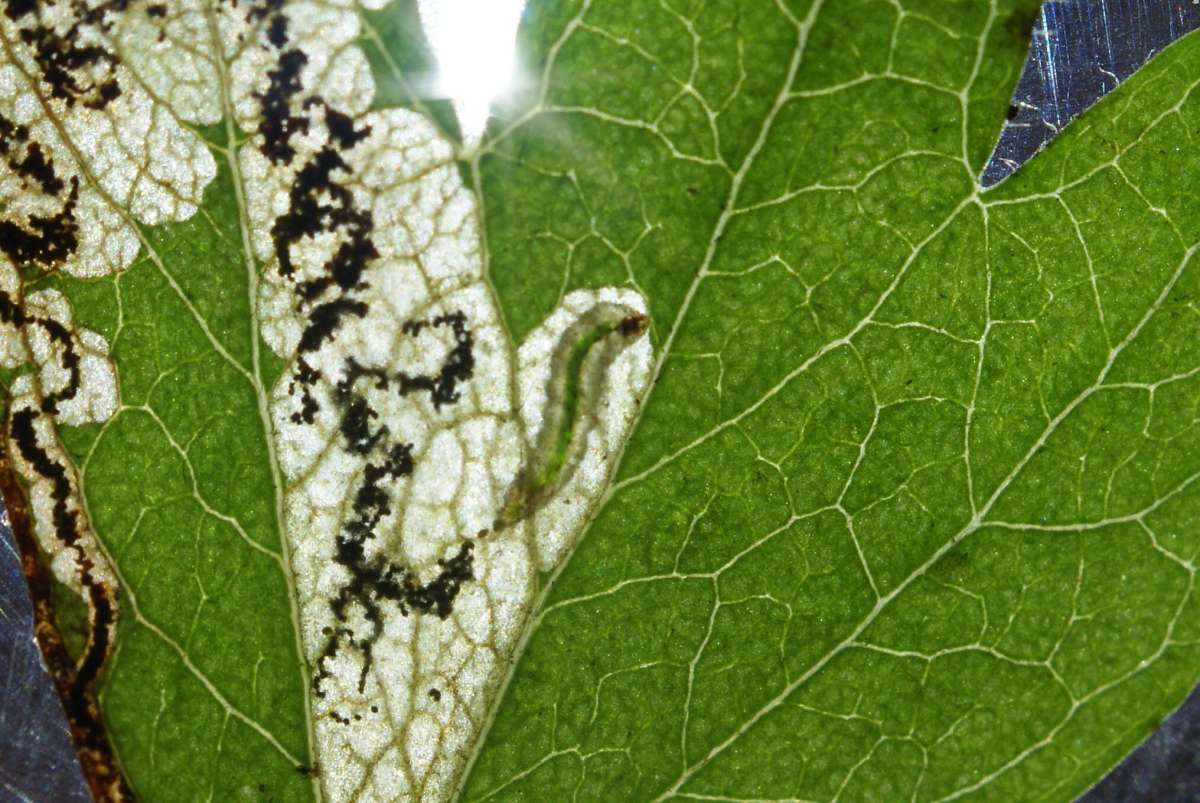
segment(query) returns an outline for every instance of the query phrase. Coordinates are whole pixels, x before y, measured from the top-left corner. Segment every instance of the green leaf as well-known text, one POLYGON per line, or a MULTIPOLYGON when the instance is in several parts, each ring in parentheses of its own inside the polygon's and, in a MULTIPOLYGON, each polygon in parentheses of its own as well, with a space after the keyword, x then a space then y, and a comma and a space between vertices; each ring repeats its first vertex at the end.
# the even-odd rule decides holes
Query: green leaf
MULTIPOLYGON (((1179 703, 1200 677, 1200 614, 1194 593, 1200 494, 1200 217, 1190 191, 1198 176, 1200 39, 1181 39, 1000 188, 981 195, 974 181, 1004 116, 1034 2, 768 0, 530 2, 519 37, 525 79, 499 107, 480 148, 446 156, 462 138, 451 102, 430 95, 435 71, 413 0, 353 12, 286 4, 287 44, 268 48, 263 26, 235 45, 212 40, 229 10, 218 3, 113 12, 124 96, 86 121, 134 130, 114 109, 144 94, 167 141, 211 154, 168 176, 151 168, 183 151, 130 148, 119 157, 140 168, 127 196, 112 191, 79 106, 67 107, 18 40, 32 17, 0 19, 0 116, 30 125, 25 141, 0 127, 2 153, 23 184, 1 184, 0 219, 29 229, 56 197, 16 167, 34 141, 115 216, 96 243, 127 236, 127 257, 87 250, 63 260, 4 246, 3 293, 28 313, 63 318, 37 292, 63 292, 71 341, 112 355, 120 401, 112 415, 59 410, 39 444, 77 470, 82 510, 114 575, 121 618, 99 694, 119 764, 142 800, 558 799, 1069 800, 1096 781, 1179 703), (466 531, 472 494, 410 506, 454 516, 457 540, 387 540, 387 556, 441 569, 444 616, 428 574, 408 573, 402 601, 331 546, 337 530, 295 513, 329 490, 345 520, 361 486, 339 474, 322 487, 295 469, 297 350, 273 235, 300 181, 267 155, 262 120, 294 113, 278 141, 299 148, 294 169, 337 138, 331 110, 303 100, 325 67, 271 113, 261 97, 293 45, 318 66, 333 47, 368 65, 373 92, 329 81, 322 100, 377 137, 336 151, 379 251, 369 285, 338 298, 378 300, 389 259, 389 225, 418 232, 422 203, 361 179, 377 166, 467 212, 439 245, 412 246, 415 261, 461 266, 475 362, 468 396, 498 399, 492 416, 513 442, 483 439, 482 453, 509 461, 483 482, 487 535, 466 531), (452 654, 392 634, 416 623, 487 658, 471 671, 420 664, 452 654), (391 601, 372 665, 362 622, 327 608, 342 593, 366 612, 370 593, 391 601), (382 732, 392 753, 356 753, 355 739, 382 732), (402 685, 404 714, 369 716, 402 685), (390 150, 406 137, 425 137, 435 154, 390 150), (516 564, 502 564, 504 544, 524 549, 516 564)), ((53 391, 58 363, 4 307, 0 361, 12 411, 53 391)), ((334 334, 311 358, 366 354, 401 323, 414 343, 385 349, 384 364, 435 350, 450 322, 397 312, 353 351, 334 334)), ((428 388, 402 391, 398 407, 362 389, 374 419, 411 438, 412 415, 473 444, 428 388)), ((55 534, 28 456, 21 469, 64 598, 88 584, 55 534)), ((332 453, 361 470, 330 376, 310 386, 343 417, 324 422, 332 453)), ((430 490, 458 464, 417 443, 413 486, 430 490)), ((82 397, 102 400, 105 376, 98 368, 80 384, 82 397)), ((450 291, 436 290, 428 307, 448 316, 450 291)))
POLYGON ((973 180, 993 142, 1025 47, 1009 30, 1032 3, 799 3, 543 4, 533 10, 523 36, 538 95, 504 114, 480 163, 494 278, 518 334, 534 324, 563 288, 628 280, 646 291, 655 324, 658 375, 609 497, 575 555, 542 593, 534 632, 478 758, 464 799, 557 799, 1069 800, 1096 781, 1182 700, 1198 678, 1195 562, 1200 514, 1200 397, 1195 134, 1200 128, 1200 39, 1185 39, 1066 133, 1003 189, 980 196, 973 180))
MULTIPOLYGON (((124 614, 101 701, 125 770, 144 800, 172 800, 183 778, 198 798, 255 799, 268 791, 279 800, 308 800, 310 784, 295 768, 308 760, 305 693, 286 563, 281 551, 276 494, 266 428, 258 404, 273 383, 279 365, 263 359, 249 311, 246 261, 228 165, 222 165, 199 213, 186 222, 147 229, 142 258, 126 272, 91 286, 67 286, 81 320, 98 322, 120 310, 110 336, 121 382, 122 409, 77 447, 92 517, 121 573, 124 614)), ((213 141, 224 144, 224 130, 213 132, 213 141)))

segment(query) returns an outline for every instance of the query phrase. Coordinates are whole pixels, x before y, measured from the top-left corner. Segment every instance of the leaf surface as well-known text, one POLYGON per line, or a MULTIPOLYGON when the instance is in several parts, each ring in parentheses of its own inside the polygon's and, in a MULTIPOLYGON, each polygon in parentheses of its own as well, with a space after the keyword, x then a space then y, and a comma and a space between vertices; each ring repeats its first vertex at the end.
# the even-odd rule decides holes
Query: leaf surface
MULTIPOLYGON (((96 283, 64 282, 79 317, 106 335, 112 343, 121 382, 122 409, 103 425, 64 434, 80 460, 91 515, 121 573, 124 614, 102 701, 124 768, 146 800, 171 799, 182 781, 200 797, 253 799, 268 789, 280 799, 308 799, 310 784, 295 768, 308 760, 303 679, 276 510, 277 501, 265 426, 257 404, 279 370, 258 354, 235 194, 226 163, 208 190, 200 213, 183 223, 147 229, 143 255, 127 272, 96 283)), ((225 148, 223 129, 209 132, 225 148)))
POLYGON ((534 632, 470 778, 465 799, 1069 800, 1096 781, 1182 700, 1197 680, 1195 566, 1200 470, 1197 227, 1192 185, 1200 50, 1193 36, 1172 48, 999 191, 980 195, 973 179, 996 135, 1023 52, 1030 3, 841 3, 817 2, 657 4, 579 3, 537 7, 524 33, 538 88, 494 125, 492 149, 480 159, 493 276, 519 333, 566 287, 626 280, 645 290, 654 318, 659 373, 615 483, 581 547, 543 593, 534 632))
MULTIPOLYGON (((1071 799, 1101 776, 1183 699, 1198 677, 1195 560, 1200 509, 1200 284, 1194 138, 1200 127, 1200 39, 1182 39, 998 190, 980 194, 975 179, 999 128, 1024 52, 1031 2, 764 0, 661 2, 531 2, 520 36, 526 78, 458 172, 478 203, 486 271, 514 350, 575 290, 622 285, 646 299, 655 375, 628 447, 613 447, 619 473, 589 513, 586 534, 564 563, 544 565, 511 665, 484 694, 480 740, 464 749, 460 799, 732 800, 1071 799)), ((309 677, 285 528, 284 491, 272 440, 270 394, 286 367, 259 338, 259 270, 236 154, 253 137, 228 118, 213 126, 176 121, 206 144, 217 166, 196 213, 170 223, 123 217, 136 233, 138 258, 126 270, 98 278, 30 277, 23 290, 61 289, 79 322, 108 342, 120 382, 120 407, 104 422, 61 428, 94 525, 119 577, 122 618, 100 698, 122 766, 142 799, 309 800, 320 785, 321 757, 312 754, 309 677)), ((426 100, 433 70, 413 2, 362 11, 358 41, 376 83, 372 109, 411 108, 458 140, 451 104, 426 100)))

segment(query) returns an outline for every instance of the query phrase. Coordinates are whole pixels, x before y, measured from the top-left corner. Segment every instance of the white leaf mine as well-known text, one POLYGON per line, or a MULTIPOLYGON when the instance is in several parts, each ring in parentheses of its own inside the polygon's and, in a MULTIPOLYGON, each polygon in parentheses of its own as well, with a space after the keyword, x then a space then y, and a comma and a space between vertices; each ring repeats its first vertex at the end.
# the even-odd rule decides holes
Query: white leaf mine
POLYGON ((108 31, 125 15, 146 17, 142 3, 125 12, 106 11, 107 3, 55 0, 30 4, 32 10, 13 19, 11 14, 0 14, 0 33, 5 47, 0 52, 0 114, 14 132, 4 135, 9 153, 36 145, 57 179, 53 192, 11 167, 0 176, 0 195, 5 201, 5 217, 28 225, 33 217, 55 214, 76 194, 70 210, 78 243, 53 266, 79 277, 99 277, 129 266, 140 246, 134 223, 149 225, 188 218, 196 212, 204 188, 215 175, 215 159, 199 137, 182 127, 170 109, 154 99, 118 58, 108 31), (88 60, 76 71, 55 67, 86 47, 105 54, 88 60), (96 12, 99 22, 86 22, 87 11, 96 12))
POLYGON ((15 468, 28 483, 34 531, 57 579, 87 598, 86 586, 96 581, 116 589, 117 579, 89 524, 79 494, 79 483, 72 461, 58 440, 56 424, 78 425, 103 422, 115 412, 118 403, 116 375, 103 337, 89 330, 73 326, 71 306, 57 290, 42 290, 25 297, 24 310, 29 322, 20 330, 5 333, 24 345, 34 371, 18 376, 11 385, 9 402, 10 436, 8 447, 15 468), (69 513, 72 527, 70 537, 56 525, 56 508, 60 505, 69 513), (47 400, 55 400, 56 413, 45 414, 47 400))
POLYGON ((259 308, 263 337, 289 365, 271 397, 272 420, 286 491, 286 526, 300 600, 305 653, 312 669, 317 761, 322 787, 332 800, 444 800, 451 797, 495 699, 532 605, 538 575, 568 552, 605 484, 649 375, 650 348, 639 326, 633 336, 609 333, 592 361, 590 408, 573 421, 579 454, 549 497, 515 502, 522 516, 506 516, 536 460, 543 409, 562 400, 547 392, 562 356, 554 344, 595 308, 641 321, 645 303, 632 291, 605 290, 572 294, 516 357, 485 276, 476 198, 462 185, 454 147, 427 118, 406 110, 368 111, 374 85, 365 59, 353 43, 359 32, 356 10, 294 1, 256 25, 256 46, 247 48, 230 69, 239 125, 252 136, 239 153, 256 256, 264 263, 259 308))
MULTIPOLYGON (((550 571, 560 563, 572 547, 609 480, 615 456, 619 454, 632 429, 636 413, 652 372, 652 354, 648 341, 642 337, 631 347, 621 347, 599 366, 601 373, 590 380, 595 386, 590 388, 585 366, 580 392, 589 395, 581 412, 576 450, 555 493, 533 512, 531 522, 535 533, 539 571, 550 571)), ((560 350, 572 329, 593 316, 597 323, 615 323, 625 316, 647 315, 644 299, 635 291, 618 287, 570 292, 555 311, 522 344, 518 353, 521 414, 525 422, 527 447, 533 451, 542 437, 547 412, 554 409, 555 372, 562 369, 560 350)))

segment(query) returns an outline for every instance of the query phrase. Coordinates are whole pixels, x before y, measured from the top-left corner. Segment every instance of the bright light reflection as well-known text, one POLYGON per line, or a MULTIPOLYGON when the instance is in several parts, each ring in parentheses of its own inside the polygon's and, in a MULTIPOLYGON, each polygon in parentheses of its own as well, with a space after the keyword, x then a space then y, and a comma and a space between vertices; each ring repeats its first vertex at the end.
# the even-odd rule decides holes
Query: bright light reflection
POLYGON ((469 152, 478 145, 486 126, 491 102, 509 86, 515 71, 516 31, 526 0, 419 0, 419 11, 423 26, 439 66, 437 82, 438 94, 451 99, 459 121, 465 147, 469 152))

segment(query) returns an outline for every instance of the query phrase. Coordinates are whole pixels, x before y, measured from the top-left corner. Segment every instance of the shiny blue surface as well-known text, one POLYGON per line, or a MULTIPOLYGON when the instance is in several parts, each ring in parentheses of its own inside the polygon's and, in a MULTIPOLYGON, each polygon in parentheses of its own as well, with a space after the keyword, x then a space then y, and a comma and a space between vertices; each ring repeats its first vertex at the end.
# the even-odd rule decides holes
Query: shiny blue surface
POLYGON ((1029 56, 1013 96, 1008 120, 1002 130, 997 145, 979 180, 984 189, 1001 182, 1046 146, 1067 124, 1119 85, 1155 55, 1188 32, 1200 27, 1200 5, 1190 0, 1050 0, 1046 2, 1032 32, 1029 56))
POLYGON ((85 803, 90 800, 69 736, 64 712, 33 635, 33 610, 6 514, 0 522, 0 802, 23 801, 65 803, 85 803))

